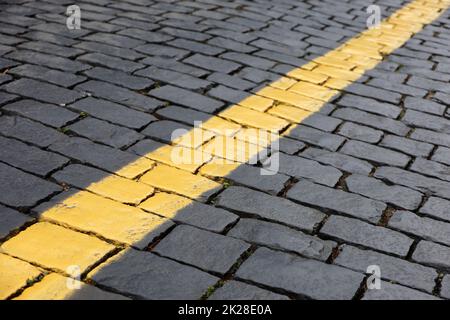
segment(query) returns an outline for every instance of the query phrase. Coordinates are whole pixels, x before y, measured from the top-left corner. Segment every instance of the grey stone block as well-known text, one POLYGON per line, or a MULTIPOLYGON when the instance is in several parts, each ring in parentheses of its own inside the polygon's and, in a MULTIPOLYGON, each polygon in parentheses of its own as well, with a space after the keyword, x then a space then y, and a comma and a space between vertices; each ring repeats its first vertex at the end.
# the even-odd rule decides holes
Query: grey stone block
POLYGON ((288 300, 287 296, 280 295, 264 289, 241 282, 231 280, 226 282, 223 286, 219 288, 210 296, 208 300, 288 300))
POLYGON ((294 203, 285 199, 268 195, 264 193, 241 187, 230 187, 220 194, 217 203, 217 205, 237 211, 261 217, 270 220, 293 226, 304 230, 311 231, 325 218, 324 214, 317 210, 305 207, 294 203))
POLYGON ((359 287, 363 279, 363 275, 337 266, 327 264, 313 260, 298 257, 288 254, 274 251, 264 248, 259 248, 249 259, 248 258, 238 270, 236 274, 237 278, 243 279, 262 284, 269 287, 278 288, 306 297, 314 299, 335 299, 339 300, 352 299, 359 287), (327 287, 327 291, 322 289, 327 287))

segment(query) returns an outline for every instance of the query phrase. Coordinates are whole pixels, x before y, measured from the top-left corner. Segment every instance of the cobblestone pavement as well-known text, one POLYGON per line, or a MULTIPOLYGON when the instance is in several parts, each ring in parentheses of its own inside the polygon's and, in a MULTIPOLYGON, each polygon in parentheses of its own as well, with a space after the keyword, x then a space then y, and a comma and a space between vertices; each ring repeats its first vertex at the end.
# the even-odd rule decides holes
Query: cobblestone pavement
POLYGON ((448 1, 432 0, 407 1, 395 0, 318 1, 270 0, 243 1, 197 0, 84 0, 75 2, 81 9, 81 30, 67 30, 65 11, 74 0, 2 0, 0 4, 0 299, 429 299, 450 298, 450 170, 450 14, 448 1), (199 150, 230 131, 236 141, 244 141, 249 127, 280 132, 279 170, 274 175, 260 175, 260 164, 231 163, 223 166, 214 161, 227 156, 224 150, 213 150, 199 163, 174 163, 170 152, 181 143, 170 135, 176 129, 202 133, 200 144, 183 147, 199 150), (367 6, 380 5, 384 19, 401 10, 377 31, 366 32, 367 6), (367 289, 368 266, 379 266, 382 289, 367 289))

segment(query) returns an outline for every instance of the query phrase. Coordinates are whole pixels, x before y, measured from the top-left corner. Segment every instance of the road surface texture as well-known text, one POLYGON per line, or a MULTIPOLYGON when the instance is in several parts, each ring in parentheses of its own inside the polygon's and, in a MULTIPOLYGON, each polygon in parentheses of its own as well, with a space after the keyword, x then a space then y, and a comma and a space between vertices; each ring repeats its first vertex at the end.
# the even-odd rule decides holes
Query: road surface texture
POLYGON ((66 9, 74 0, 1 0, 0 4, 0 299, 450 299, 450 167, 450 2, 446 0, 338 0, 232 0, 82 0, 74 2, 81 10, 81 29, 68 30, 66 9), (229 149, 211 148, 213 143, 225 135, 247 147, 246 134, 253 128, 279 133, 278 167, 269 175, 261 173, 261 163, 245 163, 252 155, 239 162, 222 163, 218 160, 229 157, 229 149), (366 8, 378 4, 384 20, 378 28, 368 30, 366 8), (200 161, 178 162, 172 157, 175 147, 201 154, 200 161), (174 139, 173 131, 184 128, 185 137, 200 133, 201 139, 174 139))

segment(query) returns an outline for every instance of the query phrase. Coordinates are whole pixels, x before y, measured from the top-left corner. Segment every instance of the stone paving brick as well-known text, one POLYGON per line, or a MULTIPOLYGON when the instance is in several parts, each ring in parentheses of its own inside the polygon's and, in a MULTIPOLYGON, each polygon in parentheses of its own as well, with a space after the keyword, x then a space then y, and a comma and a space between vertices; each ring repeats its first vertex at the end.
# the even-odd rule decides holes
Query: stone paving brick
POLYGON ((430 100, 420 99, 412 97, 406 97, 404 104, 405 108, 434 114, 439 115, 443 115, 446 108, 444 105, 434 102, 430 100))
POLYGON ((401 167, 405 167, 408 163, 411 158, 401 153, 369 144, 363 142, 350 140, 352 141, 347 141, 340 151, 345 154, 371 161, 378 163, 401 167))
POLYGON ((3 58, 0 58, 0 69, 7 69, 18 65, 20 63, 15 62, 15 61, 3 58))
POLYGON ((117 175, 132 179, 150 169, 154 164, 154 162, 145 158, 139 158, 135 155, 106 146, 94 143, 89 140, 82 138, 73 137, 53 143, 49 148, 51 150, 62 154, 68 157, 76 159, 82 162, 88 163, 117 175))
POLYGON ((144 137, 144 136, 130 129, 114 125, 104 121, 98 120, 94 118, 85 118, 67 127, 70 130, 82 136, 89 138, 89 139, 103 143, 113 147, 119 148, 133 144, 138 140, 144 137))
POLYGON ((147 299, 163 300, 166 299, 199 299, 208 288, 216 283, 219 279, 211 275, 196 269, 156 255, 148 252, 144 252, 131 249, 128 249, 115 256, 88 274, 88 278, 92 279, 94 282, 131 296, 147 299))
POLYGON ((449 299, 450 297, 450 282, 449 277, 447 274, 442 281, 441 286, 441 290, 440 295, 445 298, 449 299))
POLYGON ((435 161, 450 165, 450 149, 448 148, 442 147, 438 147, 433 154, 433 155, 431 159, 435 161))
POLYGON ((424 214, 444 220, 449 221, 450 221, 450 214, 449 210, 450 206, 450 201, 436 197, 430 197, 420 209, 420 213, 424 214))
POLYGON ((380 290, 370 290, 366 291, 362 300, 439 300, 438 297, 405 287, 391 283, 382 281, 380 290))
POLYGON ((0 91, 0 105, 4 104, 17 99, 19 97, 16 95, 9 94, 0 91))
MULTIPOLYGON (((208 57, 200 54, 204 54, 210 56, 214 56, 221 53, 225 51, 225 49, 210 45, 194 41, 183 39, 176 39, 166 43, 166 44, 179 48, 195 52, 199 54, 196 58, 202 57, 201 59, 197 60, 199 64, 205 57, 205 59, 208 57)), ((214 61, 216 60, 218 59, 214 59, 214 61)))
POLYGON ((385 135, 383 139, 379 145, 400 151, 412 156, 421 157, 428 157, 433 149, 433 145, 413 140, 406 138, 400 137, 393 135, 385 135))
POLYGON ((187 224, 211 231, 221 233, 229 225, 235 222, 239 218, 234 214, 222 209, 200 203, 184 197, 169 193, 159 192, 139 205, 139 207, 147 211, 172 219, 172 220, 187 224))
POLYGON ((17 60, 26 63, 35 64, 45 66, 51 66, 56 69, 73 73, 89 69, 89 66, 78 61, 74 61, 69 59, 51 55, 44 54, 32 51, 22 50, 17 50, 5 56, 7 58, 17 60))
POLYGON ((62 127, 67 123, 77 119, 79 115, 64 108, 59 106, 48 104, 44 104, 33 100, 25 99, 4 106, 2 109, 37 121, 55 127, 62 127))
POLYGON ((144 42, 139 40, 134 39, 121 35, 116 34, 102 33, 99 32, 83 37, 82 40, 92 41, 113 46, 118 47, 130 49, 138 46, 144 44, 144 42))
POLYGON ((137 52, 136 51, 121 47, 118 47, 101 43, 88 41, 82 41, 73 45, 73 47, 79 48, 87 51, 103 53, 108 55, 118 57, 124 59, 135 60, 144 57, 144 55, 137 52))
POLYGON ((370 143, 377 143, 381 138, 384 132, 377 130, 368 127, 349 122, 345 122, 343 126, 341 126, 338 133, 348 138, 353 139, 359 140, 370 143))
POLYGON ((369 250, 363 250, 349 245, 345 245, 333 263, 359 272, 366 273, 369 265, 376 265, 380 267, 381 274, 381 278, 414 288, 427 291, 431 293, 435 285, 435 280, 437 276, 437 273, 434 269, 427 267, 388 255, 369 250))
POLYGON ((374 176, 376 177, 392 183, 402 185, 419 191, 426 194, 435 195, 446 198, 450 198, 449 194, 450 190, 450 184, 441 180, 436 179, 427 177, 419 174, 396 168, 388 167, 381 167, 376 170, 374 176))
POLYGON ((92 93, 93 96, 120 103, 126 105, 128 105, 134 108, 145 111, 152 111, 156 108, 163 105, 161 101, 152 98, 145 95, 136 93, 130 90, 123 88, 104 82, 92 80, 78 85, 75 89, 92 93))
POLYGON ((363 174, 368 175, 372 171, 373 167, 371 164, 366 161, 362 160, 346 155, 336 152, 330 152, 326 150, 310 147, 304 151, 299 154, 303 157, 311 159, 319 162, 320 163, 327 164, 337 168, 343 171, 358 174, 363 174))
MULTIPOLYGON (((170 143, 174 140, 180 136, 176 131, 178 130, 186 132, 190 131, 192 128, 183 124, 177 122, 166 120, 159 120, 161 121, 156 121, 147 126, 141 133, 147 136, 161 140, 165 142, 170 143)), ((139 153, 142 154, 142 152, 139 153)))
MULTIPOLYGON (((100 235, 101 237, 142 249, 149 245, 150 243, 163 234, 175 224, 169 220, 143 211, 138 208, 124 204, 98 196, 86 191, 69 191, 69 194, 63 193, 53 198, 48 202, 42 204, 33 210, 39 217, 74 227, 85 232, 100 235)), ((111 195, 115 190, 107 189, 108 185, 106 180, 104 186, 101 186, 101 180, 96 186, 92 186, 93 190, 108 191, 111 195)), ((129 190, 128 196, 133 196, 129 190)), ((119 191, 114 194, 118 195, 119 191)))
POLYGON ((154 80, 159 81, 177 86, 188 89, 198 90, 199 89, 204 89, 212 84, 211 82, 201 79, 196 78, 189 75, 177 72, 158 68, 153 66, 138 71, 133 74, 149 78, 154 80))
POLYGON ((222 59, 207 56, 199 54, 196 54, 182 61, 184 62, 198 67, 200 67, 209 70, 226 73, 227 74, 238 69, 241 65, 234 62, 229 61, 222 59))
POLYGON ((195 266, 201 269, 216 272, 222 274, 226 273, 239 258, 250 246, 244 242, 233 238, 220 235, 188 226, 177 226, 170 234, 160 241, 152 251, 157 253, 163 256, 195 266))
POLYGON ((269 131, 273 131, 278 132, 289 125, 288 122, 280 118, 278 118, 268 114, 252 110, 248 108, 233 105, 231 108, 226 109, 220 113, 220 116, 224 118, 229 119, 240 124, 269 131))
POLYGON ((338 190, 319 185, 305 180, 301 180, 290 189, 287 194, 287 197, 294 200, 320 207, 333 210, 372 222, 378 222, 386 206, 385 204, 379 201, 373 200, 354 194, 346 192, 342 190, 338 190))
POLYGON ((231 89, 225 86, 220 85, 215 87, 208 91, 209 95, 218 99, 224 100, 224 101, 237 104, 246 99, 249 95, 247 92, 239 90, 231 89))
POLYGON ((32 218, 26 215, 19 212, 6 207, 0 205, 0 239, 7 237, 10 233, 20 228, 27 223, 32 221, 32 218))
POLYGON ((359 175, 350 175, 345 181, 349 191, 363 195, 370 198, 393 204, 400 207, 411 210, 417 209, 421 203, 423 195, 419 192, 403 187, 395 185, 390 186, 376 179, 359 175))
POLYGON ((57 269, 66 273, 69 266, 76 265, 80 267, 80 273, 85 271, 113 250, 115 247, 94 237, 67 229, 47 222, 40 222, 31 226, 14 237, 2 244, 0 248, 6 253, 25 260, 31 262, 51 268, 57 269))
POLYGON ((424 217, 421 217, 411 212, 405 211, 397 211, 392 217, 389 222, 389 226, 393 228, 404 232, 413 234, 418 237, 428 240, 437 242, 448 245, 450 242, 448 235, 450 231, 450 224, 440 221, 424 217))
POLYGON ((322 165, 315 161, 295 156, 280 154, 279 157, 279 171, 282 173, 299 178, 307 178, 319 183, 332 187, 336 185, 342 175, 342 172, 330 166, 322 165))
POLYGON ((4 116, 0 118, 0 133, 8 137, 12 137, 21 140, 31 143, 35 144, 41 147, 46 147, 55 142, 65 139, 66 136, 59 132, 55 130, 33 121, 17 116, 4 116))
POLYGON ((0 160, 10 165, 23 170, 29 172, 42 176, 44 176, 67 163, 70 160, 54 153, 41 150, 41 149, 31 146, 25 144, 16 140, 0 137, 0 147, 2 151, 0 155, 0 160))
POLYGON ((311 115, 304 119, 301 123, 305 125, 310 126, 314 128, 328 132, 333 132, 342 122, 343 121, 318 113, 312 113, 311 115))
POLYGON ((417 246, 412 256, 413 260, 419 263, 432 266, 441 269, 450 269, 450 248, 432 242, 426 241, 420 241, 417 246))
POLYGON ((185 106, 201 111, 212 113, 222 107, 224 103, 214 99, 186 90, 178 88, 168 85, 149 91, 149 95, 154 96, 162 100, 166 100, 171 102, 185 106))
POLYGON ((134 129, 139 129, 153 121, 157 120, 154 116, 138 111, 126 107, 109 101, 88 97, 68 106, 68 108, 84 112, 94 117, 114 123, 134 129))
POLYGON ((429 176, 435 177, 446 181, 450 181, 450 168, 449 166, 432 161, 421 158, 415 159, 410 168, 410 170, 419 173, 429 176))
POLYGON ((261 168, 260 168, 245 164, 234 163, 229 165, 221 163, 217 164, 213 162, 203 165, 200 170, 200 173, 208 176, 217 177, 223 177, 243 185, 255 188, 275 195, 279 193, 285 186, 290 177, 280 173, 275 173, 272 175, 261 175, 261 168))
POLYGON ((241 282, 231 280, 226 282, 223 286, 217 289, 207 300, 271 300, 289 300, 286 296, 274 293, 270 291, 266 290, 241 282))
POLYGON ((132 90, 142 90, 151 86, 155 83, 150 80, 146 79, 142 77, 131 76, 127 74, 120 71, 110 70, 105 68, 99 67, 95 67, 95 68, 85 71, 85 73, 88 77, 99 80, 112 83, 121 86, 125 87, 132 90))
POLYGON ((56 55, 68 58, 82 54, 85 51, 78 49, 72 48, 68 48, 60 45, 56 45, 49 43, 41 41, 31 41, 29 42, 23 43, 18 46, 21 50, 22 49, 32 50, 45 53, 52 55, 56 55))
POLYGON ((293 127, 294 128, 288 132, 288 137, 289 137, 303 141, 326 149, 331 151, 335 151, 344 143, 345 139, 343 137, 312 128, 301 125, 293 127))
POLYGON ((43 279, 31 287, 24 290, 15 300, 129 300, 129 298, 117 294, 104 291, 94 286, 86 284, 77 280, 67 278, 56 273, 51 273, 43 278, 43 279), (67 286, 68 283, 72 283, 74 288, 72 289, 67 286))
POLYGON ((4 183, 2 184, 0 192, 0 202, 7 205, 15 207, 29 207, 33 206, 38 202, 61 190, 59 186, 55 184, 26 173, 4 164, 0 162, 0 175, 4 183))
POLYGON ((115 69, 125 72, 131 72, 135 71, 144 67, 143 64, 133 62, 115 57, 110 56, 100 53, 88 53, 78 57, 77 60, 95 65, 100 65, 108 68, 115 69))
POLYGON ((25 64, 9 70, 8 73, 14 74, 39 80, 41 80, 65 87, 70 87, 87 79, 85 77, 79 76, 56 70, 50 69, 40 66, 25 64))
POLYGON ((400 103, 401 96, 400 94, 366 85, 355 83, 344 89, 346 91, 354 94, 376 99, 396 104, 400 103))
POLYGON ((155 192, 152 187, 137 182, 113 175, 111 175, 106 172, 86 166, 75 164, 68 166, 52 175, 55 180, 72 185, 80 189, 85 189, 98 194, 124 203, 137 204, 155 192))
POLYGON ((4 254, 0 254, 0 265, 2 268, 2 272, 0 276, 0 282, 2 285, 0 288, 0 299, 6 299, 18 291, 22 288, 26 286, 28 281, 37 279, 42 273, 41 270, 24 261, 14 258, 4 254))
POLYGON ((332 115, 334 117, 354 122, 385 131, 401 136, 405 136, 410 130, 406 125, 399 121, 384 117, 349 108, 338 108, 332 115))
POLYGON ((426 89, 428 90, 439 91, 446 93, 450 93, 450 91, 446 82, 442 82, 428 79, 421 78, 416 76, 413 76, 408 79, 407 84, 412 86, 415 87, 426 89))
POLYGON ((401 108, 397 107, 398 106, 392 104, 379 102, 373 99, 358 96, 350 94, 345 94, 343 98, 339 100, 338 105, 346 107, 350 107, 373 113, 395 119, 401 113, 401 108))
POLYGON ((30 79, 22 78, 3 86, 3 89, 9 92, 17 94, 42 101, 57 104, 67 104, 72 102, 83 97, 81 93, 38 81, 30 79))
POLYGON ((273 221, 278 222, 305 230, 311 231, 325 218, 324 214, 317 210, 302 206, 282 198, 275 197, 249 189, 241 187, 236 187, 232 186, 223 191, 218 198, 217 205, 223 207, 236 211, 264 218, 273 221))
POLYGON ((156 66, 163 69, 167 69, 180 72, 181 73, 185 73, 197 77, 197 78, 209 74, 209 72, 203 69, 197 68, 180 62, 173 59, 166 58, 162 57, 148 57, 141 61, 141 62, 148 65, 156 66))
POLYGON ((450 134, 440 133, 433 131, 422 129, 416 129, 411 135, 410 137, 415 140, 419 140, 420 141, 443 146, 450 147, 450 134))
POLYGON ((280 225, 252 219, 241 219, 226 235, 237 238, 248 242, 266 246, 276 249, 295 252, 303 256, 324 261, 329 257, 336 243, 332 241, 324 241, 316 237, 309 236, 299 231, 280 225))
POLYGON ((351 299, 355 294, 360 284, 363 279, 363 275, 343 268, 308 259, 293 256, 289 254, 277 252, 264 248, 260 248, 247 260, 243 264, 236 273, 236 277, 275 288, 279 288, 296 294, 314 299, 351 299), (329 290, 321 290, 326 286, 329 290))
POLYGON ((350 243, 360 245, 396 255, 402 257, 406 256, 414 240, 401 233, 379 226, 375 226, 358 220, 340 216, 332 215, 321 229, 319 233, 350 243))
POLYGON ((139 181, 149 184, 157 188, 179 194, 202 202, 206 202, 206 200, 221 189, 222 185, 212 180, 199 176, 171 167, 163 165, 158 165, 158 166, 142 176, 139 181), (178 180, 169 180, 165 178, 168 176, 175 176, 176 175, 178 180))
POLYGON ((186 57, 190 52, 186 50, 176 48, 169 46, 158 44, 152 43, 136 47, 134 50, 141 52, 145 54, 150 54, 156 56, 160 56, 172 58, 177 60, 186 57))
POLYGON ((411 110, 407 110, 405 114, 402 119, 403 122, 413 127, 419 127, 428 129, 444 133, 450 133, 450 120, 437 116, 428 115, 428 114, 411 110))
POLYGON ((367 83, 373 86, 391 91, 397 92, 401 94, 417 97, 422 98, 426 96, 427 92, 427 90, 420 89, 407 85, 405 85, 397 83, 393 83, 387 84, 385 80, 381 79, 372 79, 367 83))

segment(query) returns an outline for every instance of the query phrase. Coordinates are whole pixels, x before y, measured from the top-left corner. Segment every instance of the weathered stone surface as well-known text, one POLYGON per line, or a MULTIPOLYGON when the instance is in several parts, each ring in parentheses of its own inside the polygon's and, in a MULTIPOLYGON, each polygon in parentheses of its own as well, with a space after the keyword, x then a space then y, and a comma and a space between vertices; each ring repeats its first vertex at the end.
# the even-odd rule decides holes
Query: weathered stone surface
POLYGON ((433 145, 426 143, 413 140, 406 138, 400 137, 393 135, 386 135, 381 142, 380 145, 386 147, 400 151, 413 156, 427 157, 433 149, 433 145))
POLYGON ((300 140, 326 149, 331 151, 335 151, 342 145, 345 140, 342 136, 335 135, 312 128, 300 125, 289 131, 288 136, 292 138, 300 140))
POLYGON ((0 184, 0 203, 15 207, 27 207, 34 206, 38 201, 42 200, 55 193, 61 190, 61 187, 55 184, 26 173, 4 164, 0 162, 0 176, 2 180, 2 184, 0 184))
POLYGON ((365 111, 378 114, 384 116, 391 118, 396 118, 400 113, 401 109, 395 105, 387 103, 381 103, 376 100, 359 96, 349 94, 345 94, 342 99, 339 100, 338 104, 345 107, 351 107, 359 109, 365 111))
POLYGON ((325 218, 325 215, 319 211, 299 205, 287 200, 269 195, 249 189, 241 187, 230 187, 220 194, 218 200, 217 205, 233 210, 258 216, 274 221, 279 222, 306 230, 311 231, 325 218))
POLYGON ((280 225, 252 219, 242 219, 226 235, 237 238, 253 243, 263 245, 277 249, 296 252, 304 256, 324 261, 329 257, 335 244, 333 241, 324 241, 316 237, 311 236, 290 228, 280 225))
POLYGON ((430 197, 425 203, 420 210, 420 214, 421 213, 434 217, 448 221, 450 221, 450 201, 436 197, 430 197))
POLYGON ((370 265, 376 265, 380 267, 381 274, 381 278, 387 280, 394 281, 400 284, 419 289, 424 290, 428 292, 432 292, 435 285, 435 278, 437 277, 437 273, 434 269, 427 267, 401 259, 369 250, 362 250, 352 246, 345 245, 340 253, 334 262, 334 263, 356 271, 366 273, 367 269, 370 265))
POLYGON ((394 185, 390 186, 376 179, 359 175, 350 175, 345 181, 349 191, 363 195, 370 198, 393 204, 406 209, 413 210, 417 208, 421 203, 423 195, 419 192, 400 186, 394 185))
POLYGON ((301 153, 300 155, 307 158, 317 161, 321 163, 328 164, 341 170, 352 173, 367 175, 372 171, 373 167, 369 162, 355 158, 350 156, 335 152, 330 152, 326 150, 310 147, 301 153))
POLYGON ((442 243, 442 244, 450 245, 450 240, 448 236, 450 232, 450 224, 440 221, 424 217, 421 217, 411 212, 405 211, 397 211, 391 218, 389 222, 389 226, 395 229, 405 232, 410 233, 418 237, 428 240, 442 243))
POLYGON ((308 178, 316 182, 329 186, 333 187, 338 181, 342 174, 339 170, 330 166, 321 165, 321 164, 315 161, 303 158, 297 156, 293 156, 280 153, 279 156, 279 171, 290 176, 301 178, 308 178))
POLYGON ((320 232, 325 235, 340 239, 347 242, 356 244, 393 254, 400 256, 405 257, 414 240, 400 233, 381 226, 376 226, 354 219, 333 215, 326 221, 325 225, 321 228, 320 232))
POLYGON ((157 119, 153 116, 146 113, 128 108, 122 105, 105 100, 89 97, 78 101, 73 104, 69 105, 69 108, 84 112, 94 117, 134 129, 139 129, 157 119))
POLYGON ((202 230, 189 226, 180 225, 173 230, 163 239, 158 244, 152 251, 164 256, 192 265, 205 270, 216 272, 223 274, 227 272, 231 267, 250 246, 246 243, 240 240, 202 230))
POLYGON ((119 148, 130 145, 140 139, 144 137, 144 136, 132 130, 111 124, 107 122, 88 117, 77 122, 67 127, 69 129, 82 136, 89 138, 89 139, 103 143, 113 147, 119 148))
POLYGON ((415 173, 397 168, 389 167, 379 167, 375 172, 374 177, 382 179, 388 181, 392 183, 405 186, 419 191, 426 194, 436 195, 442 197, 446 198, 450 198, 450 183, 437 179, 431 178, 415 173))
POLYGON ((260 248, 247 260, 241 266, 236 273, 236 277, 258 283, 275 288, 281 288, 299 295, 315 299, 351 299, 355 294, 363 278, 363 274, 358 273, 336 266, 327 264, 310 259, 306 259, 279 252, 274 251, 264 248, 260 248), (325 286, 329 290, 322 290, 325 286))
POLYGON ((339 134, 347 137, 347 138, 359 140, 370 143, 377 143, 381 138, 384 132, 377 130, 368 127, 349 122, 345 122, 343 126, 341 126, 339 130, 339 134))
POLYGON ((439 300, 439 298, 430 294, 428 294, 402 286, 387 282, 383 281, 381 283, 381 289, 377 290, 378 289, 367 290, 362 300, 439 300))
POLYGON ((412 259, 419 263, 432 266, 441 269, 445 269, 450 270, 450 248, 446 246, 440 245, 432 242, 426 241, 420 241, 417 246, 413 254, 412 259))
POLYGON ((441 290, 440 295, 445 298, 450 299, 450 276, 448 275, 446 275, 443 279, 441 285, 441 290))
POLYGON ((148 252, 137 251, 132 249, 128 249, 105 262, 88 274, 88 277, 97 283, 129 295, 145 299, 165 300, 168 299, 199 299, 208 288, 216 283, 219 279, 199 270, 156 255, 148 252))
POLYGON ((379 201, 373 200, 351 193, 322 186, 305 180, 301 180, 288 191, 287 196, 289 198, 312 205, 334 210, 340 212, 372 222, 378 222, 386 206, 385 204, 379 201))
POLYGON ((392 166, 405 167, 408 163, 410 159, 409 157, 403 154, 394 151, 369 144, 362 142, 350 140, 344 145, 340 151, 345 154, 382 164, 387 164, 392 166))
POLYGON ((217 289, 207 300, 287 300, 289 299, 285 296, 278 294, 241 282, 231 280, 226 282, 223 286, 217 289))
POLYGON ((224 104, 217 100, 186 90, 178 88, 168 85, 149 91, 149 95, 154 96, 162 100, 168 101, 195 109, 201 111, 212 113, 223 106, 224 104))
POLYGON ((410 168, 410 170, 419 173, 437 178, 446 181, 450 181, 450 166, 445 165, 440 163, 420 158, 415 159, 410 168))
POLYGON ((32 221, 32 218, 26 215, 14 210, 8 208, 4 206, 0 205, 0 239, 5 237, 9 235, 13 231, 18 229, 28 222, 32 221))
POLYGON ((72 102, 83 97, 83 94, 76 91, 67 89, 42 82, 30 79, 22 78, 6 85, 2 88, 6 91, 24 96, 38 100, 56 104, 67 104, 72 102))

